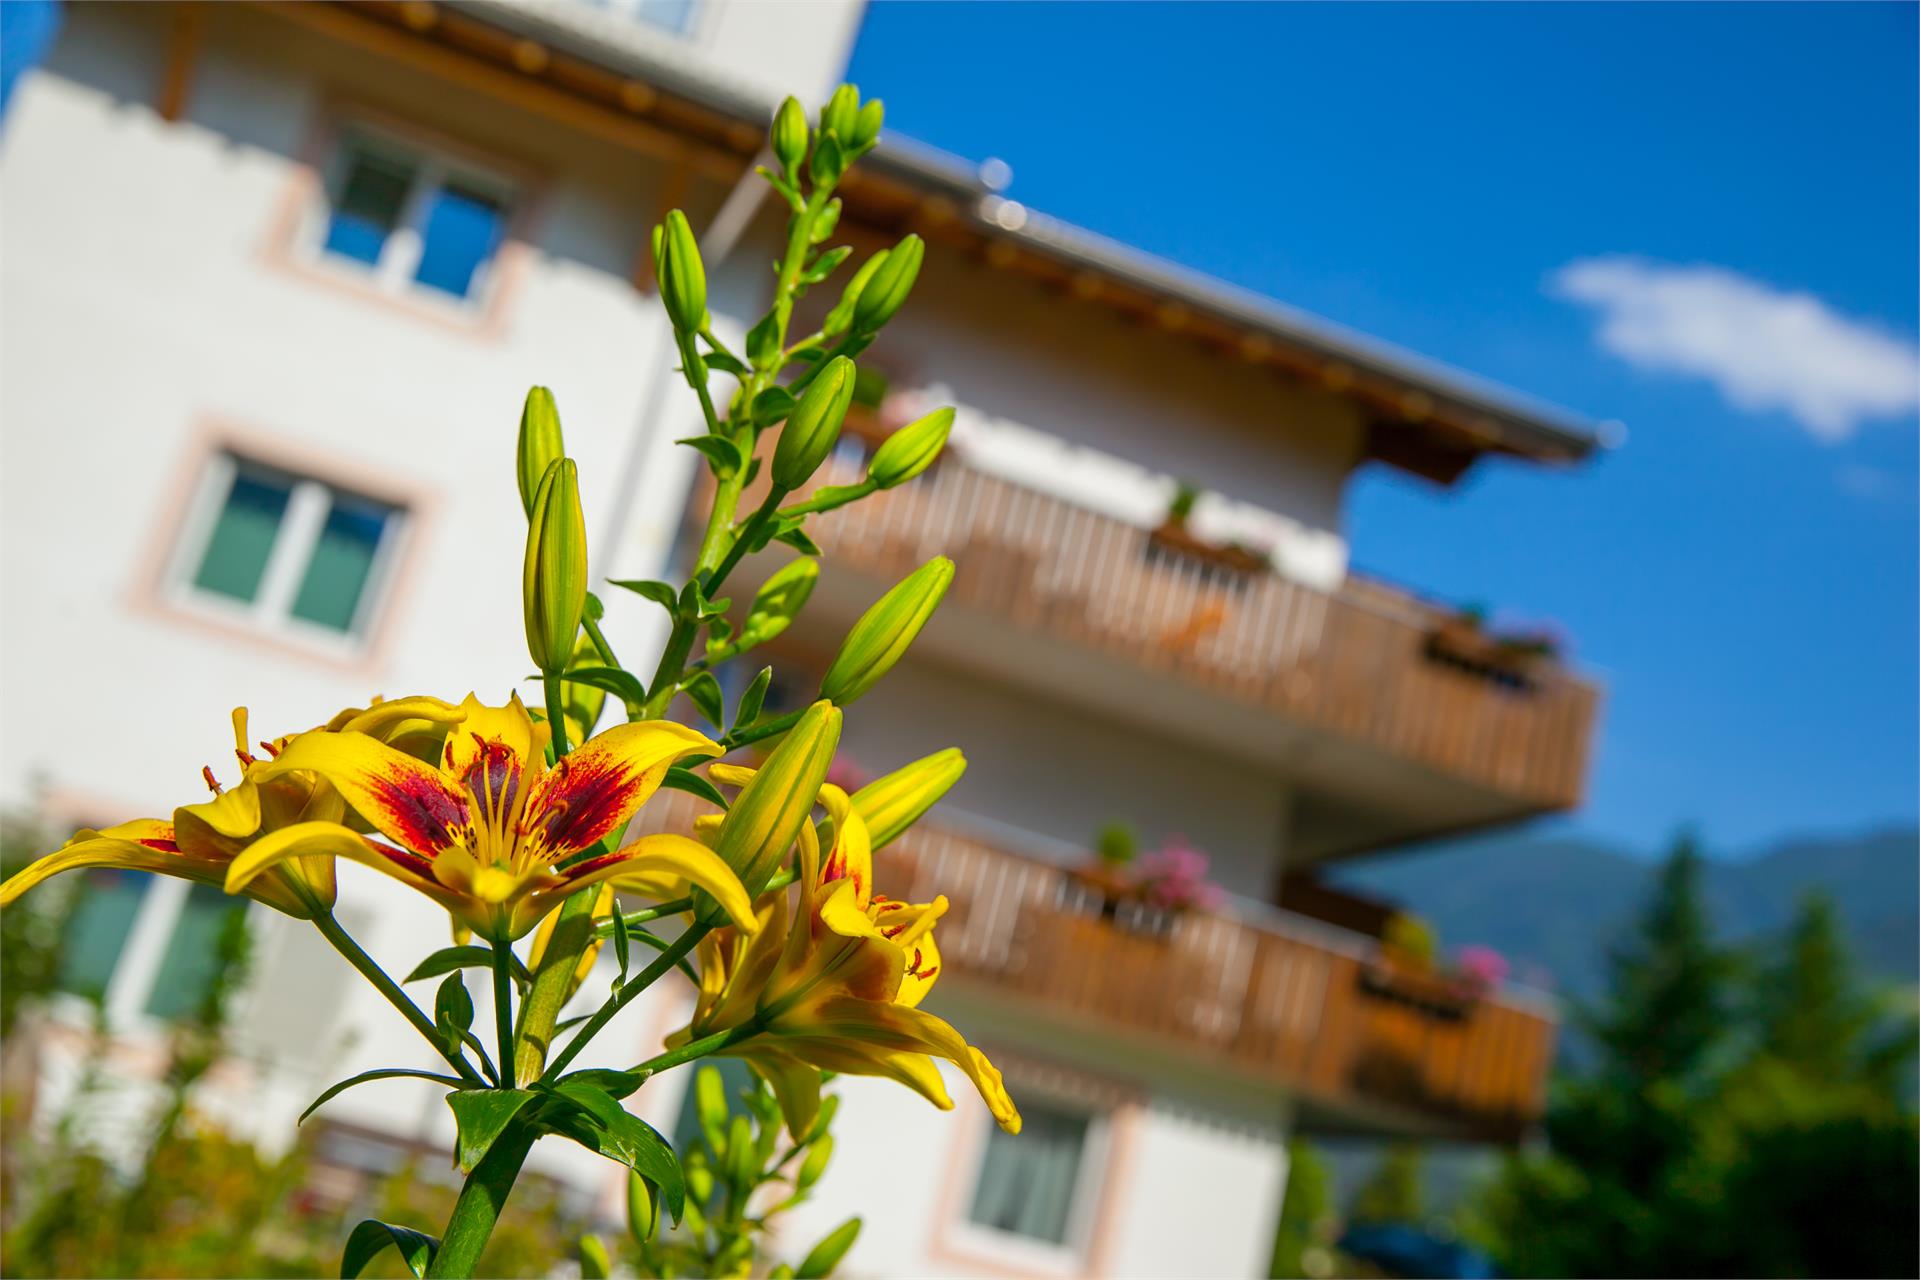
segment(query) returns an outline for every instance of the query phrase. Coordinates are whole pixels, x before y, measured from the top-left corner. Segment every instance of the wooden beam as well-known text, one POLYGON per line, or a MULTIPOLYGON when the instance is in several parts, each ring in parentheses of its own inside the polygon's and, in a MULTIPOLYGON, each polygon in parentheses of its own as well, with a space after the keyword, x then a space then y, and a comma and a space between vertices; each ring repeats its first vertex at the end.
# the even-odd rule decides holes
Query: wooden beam
POLYGON ((177 0, 171 6, 171 18, 161 79, 156 96, 156 111, 167 122, 177 122, 184 112, 204 37, 205 7, 197 0, 177 0))
MULTIPOLYGON (((669 169, 661 186, 653 225, 662 225, 669 211, 684 204, 692 175, 685 165, 676 165, 669 169)), ((635 288, 643 294, 651 294, 656 286, 650 235, 643 237, 630 277, 635 288)))

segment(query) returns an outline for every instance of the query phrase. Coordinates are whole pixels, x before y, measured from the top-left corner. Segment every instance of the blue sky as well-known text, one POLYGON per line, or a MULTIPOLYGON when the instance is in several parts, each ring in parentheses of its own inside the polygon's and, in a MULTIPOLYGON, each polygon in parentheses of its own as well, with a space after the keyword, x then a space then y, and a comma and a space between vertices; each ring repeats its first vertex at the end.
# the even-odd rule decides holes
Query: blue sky
POLYGON ((1626 429, 1623 446, 1576 473, 1493 465, 1451 492, 1371 469, 1354 489, 1348 517, 1358 566, 1441 596, 1560 623, 1610 692, 1590 802, 1569 826, 1647 849, 1689 821, 1721 852, 1741 852, 1788 834, 1855 829, 1916 816, 1920 536, 1912 362, 1917 313, 1916 7, 1908 5, 883 4, 869 10, 851 77, 888 103, 888 126, 966 157, 1000 156, 1012 166, 1011 198, 1626 429))

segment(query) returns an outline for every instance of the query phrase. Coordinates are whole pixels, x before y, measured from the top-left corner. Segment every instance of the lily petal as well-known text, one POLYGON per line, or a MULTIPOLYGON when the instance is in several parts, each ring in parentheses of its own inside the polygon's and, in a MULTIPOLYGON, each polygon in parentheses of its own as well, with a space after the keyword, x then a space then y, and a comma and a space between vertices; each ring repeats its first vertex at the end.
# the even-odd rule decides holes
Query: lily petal
POLYGON ((807 1010, 804 1037, 831 1042, 862 1041, 879 1048, 944 1057, 966 1073, 1002 1128, 1011 1133, 1019 1133, 1021 1120, 998 1071, 946 1021, 918 1009, 888 1003, 836 995, 807 1010))
POLYGON ((457 843, 456 835, 470 822, 468 799, 431 766, 362 733, 315 732, 297 736, 276 759, 258 768, 262 780, 300 769, 320 774, 340 792, 349 805, 377 830, 411 851, 430 857, 457 843))
POLYGON ((528 800, 525 821, 528 831, 541 833, 549 857, 556 861, 587 848, 622 827, 658 788, 667 769, 682 756, 704 752, 717 754, 721 748, 700 732, 670 721, 640 721, 611 728, 564 757, 543 777, 528 800))
POLYGON ((759 927, 753 904, 734 872, 708 847, 681 835, 663 833, 645 836, 615 852, 581 862, 567 869, 552 894, 563 897, 588 886, 613 880, 619 883, 628 877, 673 876, 707 892, 721 905, 737 929, 750 934, 759 927))
POLYGON ((483 754, 482 744, 492 742, 504 744, 516 759, 532 769, 544 763, 544 751, 549 735, 545 724, 536 726, 515 693, 505 707, 494 708, 481 703, 475 695, 469 694, 460 707, 463 717, 456 728, 449 733, 444 750, 444 769, 452 777, 462 777, 483 754))
POLYGON ((306 822, 284 828, 258 839, 231 862, 226 871, 225 886, 228 893, 242 892, 260 875, 287 860, 318 855, 342 858, 374 868, 428 896, 451 911, 458 909, 465 899, 447 890, 432 877, 430 860, 408 851, 383 846, 338 823, 306 822))
POLYGON ((811 1130, 819 1114, 821 1099, 821 1069, 788 1054, 757 1046, 753 1051, 742 1055, 771 1088, 786 1120, 789 1132, 796 1142, 811 1130))
MULTIPOLYGON (((218 886, 224 883, 229 862, 224 857, 182 852, 175 840, 174 823, 144 818, 101 830, 82 829, 63 847, 36 860, 0 885, 0 906, 9 905, 27 891, 52 876, 68 870, 94 866, 109 867, 166 875, 218 886)), ((310 918, 312 911, 279 878, 258 886, 249 896, 296 918, 310 918)))
POLYGON ((838 786, 827 784, 820 789, 820 801, 832 820, 833 842, 822 865, 821 876, 824 882, 851 880, 855 890, 857 907, 863 912, 870 901, 873 871, 869 833, 863 819, 853 807, 847 793, 838 786))

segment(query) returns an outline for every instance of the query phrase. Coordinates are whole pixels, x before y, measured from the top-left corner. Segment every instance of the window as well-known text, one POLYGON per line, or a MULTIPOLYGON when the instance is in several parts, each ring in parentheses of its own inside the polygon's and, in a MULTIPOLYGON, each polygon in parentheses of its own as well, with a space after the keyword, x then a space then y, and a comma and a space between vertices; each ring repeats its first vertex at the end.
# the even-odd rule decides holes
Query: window
POLYGON ((175 589, 189 604, 332 645, 360 639, 367 633, 404 521, 404 511, 394 505, 223 450, 209 466, 199 498, 176 553, 175 589))
POLYGON ((674 35, 683 36, 690 34, 699 5, 699 0, 589 0, 599 7, 630 15, 647 24, 674 35))
POLYGON ((1044 1104, 1022 1104, 1023 1129, 1016 1140, 995 1127, 990 1130, 968 1215, 973 1224, 1050 1245, 1068 1244, 1087 1151, 1091 1119, 1087 1114, 1044 1104))
POLYGON ((312 237, 320 260, 367 277, 384 290, 414 293, 462 306, 474 305, 486 294, 509 220, 512 185, 500 177, 363 129, 348 132, 336 155, 326 188, 326 208, 312 237))
POLYGON ((123 1025, 138 1016, 171 1021, 195 1016, 220 975, 233 940, 230 930, 244 926, 247 900, 226 895, 219 887, 113 869, 87 870, 63 927, 57 985, 65 991, 106 1005, 110 1019, 123 1025))

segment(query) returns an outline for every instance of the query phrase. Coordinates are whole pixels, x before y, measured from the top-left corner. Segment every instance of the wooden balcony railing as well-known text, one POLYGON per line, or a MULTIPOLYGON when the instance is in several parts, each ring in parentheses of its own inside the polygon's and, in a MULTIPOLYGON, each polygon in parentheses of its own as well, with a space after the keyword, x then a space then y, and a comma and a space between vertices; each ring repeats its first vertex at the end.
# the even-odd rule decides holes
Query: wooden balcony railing
MULTIPOLYGON (((1434 650, 1442 612, 1375 582, 1327 593, 1271 572, 1241 573, 1182 554, 1143 528, 975 468, 952 455, 912 483, 813 519, 807 529, 834 562, 885 579, 897 578, 936 554, 950 555, 958 567, 949 599, 1003 615, 1015 623, 1302 721, 1515 797, 1534 810, 1572 806, 1580 797, 1597 700, 1595 689, 1549 659, 1536 660, 1522 673, 1478 670, 1434 650)), ((863 473, 860 463, 836 457, 816 477, 819 484, 854 483, 863 473)))
MULTIPOLYGON (((1161 913, 1132 905, 1113 910, 1067 868, 925 819, 876 856, 876 886, 891 897, 920 902, 944 893, 951 906, 936 935, 951 982, 968 983, 1110 1033, 1142 1038, 1221 1067, 1269 1079, 1335 1115, 1395 1117, 1419 1114, 1454 1136, 1512 1142, 1540 1117, 1556 1025, 1544 1008, 1505 996, 1468 997, 1439 976, 1391 969, 1372 940, 1274 910, 1245 916, 1208 912, 1161 913)), ((649 830, 686 830, 705 805, 679 792, 660 794, 642 813, 649 830)))

